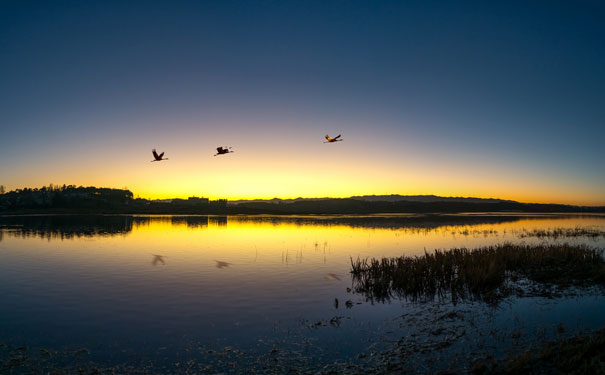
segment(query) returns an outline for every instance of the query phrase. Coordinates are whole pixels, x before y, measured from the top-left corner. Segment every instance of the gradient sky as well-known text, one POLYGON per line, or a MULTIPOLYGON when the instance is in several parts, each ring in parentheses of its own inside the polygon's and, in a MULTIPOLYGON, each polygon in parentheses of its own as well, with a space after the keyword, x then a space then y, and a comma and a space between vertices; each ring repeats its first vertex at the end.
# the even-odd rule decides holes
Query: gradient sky
POLYGON ((115 1, 14 1, 0 2, 0 183, 9 189, 57 184, 127 187, 140 197, 153 198, 200 196, 219 198, 348 196, 362 194, 426 194, 504 198, 522 201, 605 205, 605 5, 600 1, 445 2, 417 1, 234 1, 191 2, 115 1), (152 147, 165 152, 170 161, 150 164, 152 147), (213 158, 216 146, 232 146, 236 153, 213 158), (323 135, 343 135, 344 142, 324 144, 323 135))

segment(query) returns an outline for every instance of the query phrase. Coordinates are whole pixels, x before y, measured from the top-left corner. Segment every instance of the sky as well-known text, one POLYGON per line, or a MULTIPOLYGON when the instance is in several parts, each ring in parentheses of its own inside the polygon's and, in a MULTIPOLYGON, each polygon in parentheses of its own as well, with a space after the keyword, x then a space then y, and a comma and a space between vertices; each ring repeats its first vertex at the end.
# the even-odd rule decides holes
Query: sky
POLYGON ((237 199, 253 198, 334 197, 369 194, 426 194, 511 199, 523 202, 605 205, 605 5, 600 1, 445 2, 437 1, 35 1, 5 0, 0 2, 0 183, 9 190, 55 184, 126 188, 142 198, 202 197, 237 199), (235 153, 213 157, 217 146, 232 146, 235 153), (151 163, 153 147, 170 160, 151 163), (342 136, 343 142, 323 144, 325 134, 342 136))

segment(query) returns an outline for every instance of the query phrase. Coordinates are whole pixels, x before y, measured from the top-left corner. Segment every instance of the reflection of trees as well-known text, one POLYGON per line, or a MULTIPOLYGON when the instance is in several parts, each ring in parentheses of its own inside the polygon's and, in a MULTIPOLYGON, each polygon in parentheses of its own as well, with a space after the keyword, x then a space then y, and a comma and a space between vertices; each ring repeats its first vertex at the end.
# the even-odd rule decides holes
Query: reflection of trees
POLYGON ((200 228, 207 227, 209 221, 208 216, 174 216, 170 219, 173 225, 186 225, 190 228, 200 228))
POLYGON ((12 229, 8 233, 15 236, 27 238, 32 237, 36 237, 52 239, 67 239, 81 237, 106 236, 121 235, 126 234, 132 231, 133 221, 133 216, 78 215, 44 215, 42 216, 26 216, 0 217, 0 227, 7 227, 12 229))
POLYGON ((417 215, 380 215, 362 216, 350 215, 326 216, 231 216, 230 220, 241 222, 249 222, 270 223, 274 225, 287 224, 293 224, 301 226, 311 226, 318 225, 322 226, 331 225, 340 225, 352 227, 367 228, 407 229, 424 233, 429 232, 438 228, 449 227, 456 227, 464 225, 496 224, 519 221, 519 220, 528 218, 514 215, 507 216, 501 215, 460 215, 421 214, 417 215))
POLYGON ((226 226, 228 221, 228 220, 227 216, 210 216, 209 219, 212 223, 218 226, 226 226))
POLYGON ((151 223, 178 226, 183 226, 185 225, 190 228, 207 228, 209 220, 208 216, 202 215, 193 215, 189 216, 178 215, 174 216, 134 216, 133 219, 135 226, 149 226, 151 223))
MULTIPOLYGON (((10 236, 53 238, 63 239, 77 237, 107 236, 125 234, 132 231, 133 226, 148 226, 153 223, 177 226, 185 225, 190 228, 206 228, 211 224, 224 228, 229 221, 264 224, 269 223, 273 225, 292 224, 299 226, 345 226, 356 228, 392 229, 408 234, 426 234, 436 231, 440 231, 458 236, 486 237, 499 235, 499 231, 492 229, 471 228, 475 225, 508 223, 528 219, 528 215, 457 215, 437 214, 415 215, 374 215, 358 216, 354 215, 308 216, 263 216, 219 216, 193 215, 161 216, 97 215, 51 215, 29 216, 0 216, 0 228, 5 228, 0 233, 0 242, 5 231, 10 236)), ((556 217, 565 218, 565 215, 556 217)), ((579 234, 587 236, 584 232, 579 234)))

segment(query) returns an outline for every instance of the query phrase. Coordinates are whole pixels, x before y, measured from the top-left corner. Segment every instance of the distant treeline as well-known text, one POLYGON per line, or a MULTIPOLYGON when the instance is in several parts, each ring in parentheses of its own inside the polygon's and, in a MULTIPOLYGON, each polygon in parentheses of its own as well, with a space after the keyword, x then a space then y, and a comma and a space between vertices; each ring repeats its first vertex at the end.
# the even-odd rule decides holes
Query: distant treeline
POLYGON ((428 202, 397 201, 393 202, 360 200, 349 198, 333 199, 317 201, 300 201, 284 204, 274 204, 261 202, 237 204, 237 208, 241 210, 245 209, 278 214, 304 214, 309 213, 330 214, 379 213, 448 213, 471 212, 585 212, 601 213, 605 212, 605 207, 591 207, 554 204, 531 204, 508 201, 493 202, 489 201, 485 202, 446 201, 428 202))
POLYGON ((384 213, 443 213, 476 212, 586 212, 605 213, 605 207, 592 207, 551 204, 531 204, 508 201, 485 200, 485 202, 451 201, 421 202, 417 201, 371 201, 351 198, 315 200, 302 200, 284 203, 252 202, 229 206, 224 199, 212 201, 206 198, 191 197, 187 199, 175 199, 163 202, 134 198, 132 192, 126 189, 118 189, 76 186, 72 185, 55 186, 50 185, 40 188, 25 188, 4 193, 0 190, 0 213, 24 214, 29 213, 103 213, 138 214, 361 214, 384 213))
POLYGON ((0 213, 85 213, 162 214, 199 213, 222 213, 226 210, 227 200, 210 201, 206 198, 192 197, 188 199, 174 199, 169 203, 157 202, 133 197, 133 193, 127 189, 119 189, 77 186, 71 185, 55 186, 51 185, 40 188, 26 188, 0 193, 0 213))
POLYGON ((14 190, 0 195, 0 210, 4 211, 23 210, 73 209, 93 210, 102 209, 118 209, 129 204, 133 201, 133 194, 129 190, 91 187, 77 187, 73 185, 54 186, 53 184, 39 188, 27 188, 14 190))

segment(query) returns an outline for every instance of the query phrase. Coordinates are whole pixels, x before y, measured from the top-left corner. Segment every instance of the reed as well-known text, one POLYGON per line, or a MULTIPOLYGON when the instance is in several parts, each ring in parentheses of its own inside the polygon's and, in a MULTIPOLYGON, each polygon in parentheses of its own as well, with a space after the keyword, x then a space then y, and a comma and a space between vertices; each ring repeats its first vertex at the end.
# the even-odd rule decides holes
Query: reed
POLYGON ((364 294, 370 299, 380 301, 389 299, 394 296, 414 300, 423 300, 435 298, 450 298, 455 302, 460 299, 484 300, 490 302, 495 302, 514 293, 524 293, 518 282, 523 279, 549 286, 565 287, 575 285, 597 284, 605 285, 605 262, 602 249, 566 244, 521 245, 506 243, 477 249, 457 248, 446 250, 435 250, 431 253, 426 252, 423 256, 404 256, 392 258, 351 260, 351 270, 354 291, 364 294))
POLYGON ((522 238, 533 237, 554 239, 576 237, 584 237, 596 239, 601 237, 605 237, 605 231, 595 228, 575 227, 577 228, 560 228, 538 229, 534 229, 530 231, 525 229, 517 233, 518 237, 522 238))

